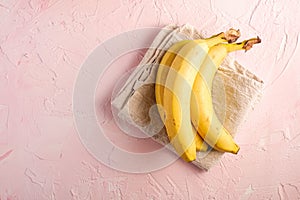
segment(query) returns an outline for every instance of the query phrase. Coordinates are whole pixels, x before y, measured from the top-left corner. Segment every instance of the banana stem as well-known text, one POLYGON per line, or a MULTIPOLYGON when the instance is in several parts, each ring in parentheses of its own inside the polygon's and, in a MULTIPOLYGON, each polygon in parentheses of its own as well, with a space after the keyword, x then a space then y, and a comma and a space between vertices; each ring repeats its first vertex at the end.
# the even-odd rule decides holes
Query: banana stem
MULTIPOLYGON (((224 33, 225 32, 222 32, 209 38, 205 39, 205 42, 209 48, 217 44, 226 42, 231 43, 236 41, 240 36, 240 31, 232 28, 230 29, 224 33)), ((201 38, 200 40, 196 40, 196 42, 203 42, 203 40, 201 38)))
POLYGON ((261 42, 261 40, 258 36, 257 38, 253 38, 248 40, 246 40, 240 43, 231 43, 229 44, 225 43, 221 43, 214 46, 209 49, 208 55, 204 61, 202 65, 205 66, 209 66, 207 67, 201 67, 199 71, 202 76, 206 81, 209 88, 213 87, 212 86, 212 82, 215 74, 218 68, 222 63, 223 61, 230 52, 241 50, 245 49, 245 51, 251 49, 253 45, 261 42))
POLYGON ((253 38, 248 40, 244 40, 244 41, 239 43, 225 44, 224 45, 227 50, 228 53, 231 52, 245 49, 245 51, 246 51, 252 48, 254 44, 260 43, 261 41, 261 40, 258 36, 257 38, 253 38))
POLYGON ((226 31, 224 35, 225 39, 229 42, 227 43, 232 43, 236 41, 240 36, 240 32, 238 28, 238 30, 236 30, 232 28, 230 28, 227 32, 226 31))

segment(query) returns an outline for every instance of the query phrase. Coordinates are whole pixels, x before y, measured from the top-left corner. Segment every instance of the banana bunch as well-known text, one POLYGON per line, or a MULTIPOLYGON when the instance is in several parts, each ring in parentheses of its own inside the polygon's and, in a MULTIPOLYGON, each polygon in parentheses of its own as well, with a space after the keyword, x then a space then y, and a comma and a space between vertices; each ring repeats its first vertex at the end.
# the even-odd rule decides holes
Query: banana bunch
POLYGON ((230 29, 225 33, 223 32, 206 39, 190 40, 185 40, 177 42, 167 50, 162 59, 156 75, 155 92, 156 100, 160 116, 165 125, 170 142, 176 151, 185 161, 189 162, 196 159, 196 151, 207 151, 209 146, 218 151, 234 153, 235 154, 239 151, 239 147, 235 142, 230 134, 224 127, 216 115, 213 108, 211 92, 213 79, 218 68, 228 54, 228 53, 243 49, 247 51, 255 44, 261 41, 258 37, 247 40, 240 43, 233 43, 239 38, 240 34, 238 30, 230 29))

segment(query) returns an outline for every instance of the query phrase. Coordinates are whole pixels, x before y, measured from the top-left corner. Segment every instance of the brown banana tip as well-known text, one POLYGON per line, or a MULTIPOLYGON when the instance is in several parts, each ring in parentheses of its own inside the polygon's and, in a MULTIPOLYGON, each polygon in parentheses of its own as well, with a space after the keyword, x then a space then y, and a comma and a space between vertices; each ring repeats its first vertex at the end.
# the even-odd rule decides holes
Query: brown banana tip
POLYGON ((240 149, 241 148, 237 145, 236 145, 238 149, 234 152, 232 153, 237 154, 238 154, 238 153, 240 149))
POLYGON ((245 52, 252 48, 254 44, 256 44, 261 43, 261 39, 257 36, 257 38, 250 39, 246 41, 243 47, 244 50, 245 48, 245 52))
POLYGON ((240 37, 241 33, 240 35, 240 30, 238 30, 240 29, 236 30, 232 28, 230 28, 225 34, 224 38, 229 42, 227 43, 232 43, 236 41, 238 41, 236 40, 240 37))

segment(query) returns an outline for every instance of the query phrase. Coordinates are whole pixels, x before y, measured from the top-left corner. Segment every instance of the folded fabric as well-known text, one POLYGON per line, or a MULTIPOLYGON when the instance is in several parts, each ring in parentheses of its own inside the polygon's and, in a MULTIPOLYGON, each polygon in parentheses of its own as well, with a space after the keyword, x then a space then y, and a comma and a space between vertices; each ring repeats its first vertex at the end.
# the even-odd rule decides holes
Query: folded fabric
MULTIPOLYGON (((131 74, 124 85, 112 99, 112 104, 119 119, 124 122, 138 128, 148 134, 152 135, 155 140, 161 144, 166 146, 175 153, 175 151, 169 142, 166 131, 162 123, 156 107, 154 84, 159 62, 167 49, 176 42, 185 39, 197 39, 202 38, 198 31, 193 27, 189 25, 181 26, 168 26, 161 30, 156 37, 137 68, 131 74)), ((263 85, 263 81, 228 56, 218 70, 213 82, 212 96, 215 112, 225 127, 234 137, 238 131, 239 124, 245 119, 247 113, 261 97, 263 85)), ((224 153, 213 150, 207 153, 197 152, 197 159, 191 163, 198 167, 207 170, 219 161, 224 153)))

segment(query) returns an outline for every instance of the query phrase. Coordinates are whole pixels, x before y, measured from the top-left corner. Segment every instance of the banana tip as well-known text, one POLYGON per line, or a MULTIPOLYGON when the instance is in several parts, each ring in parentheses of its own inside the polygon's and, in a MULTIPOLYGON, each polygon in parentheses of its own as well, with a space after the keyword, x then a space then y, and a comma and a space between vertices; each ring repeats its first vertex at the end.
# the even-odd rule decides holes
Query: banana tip
POLYGON ((225 39, 229 42, 227 43, 232 43, 236 41, 238 41, 236 40, 240 37, 241 33, 240 35, 240 30, 238 30, 240 29, 236 30, 232 28, 230 28, 225 34, 225 39))
POLYGON ((245 48, 245 52, 246 51, 250 50, 253 46, 255 44, 261 43, 261 37, 260 39, 258 35, 257 38, 253 38, 246 41, 243 47, 244 50, 245 48))
POLYGON ((231 153, 237 154, 238 154, 238 153, 240 149, 241 148, 237 145, 236 144, 237 149, 231 153))
POLYGON ((257 37, 258 43, 261 43, 261 37, 260 39, 258 35, 257 37))

